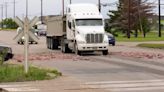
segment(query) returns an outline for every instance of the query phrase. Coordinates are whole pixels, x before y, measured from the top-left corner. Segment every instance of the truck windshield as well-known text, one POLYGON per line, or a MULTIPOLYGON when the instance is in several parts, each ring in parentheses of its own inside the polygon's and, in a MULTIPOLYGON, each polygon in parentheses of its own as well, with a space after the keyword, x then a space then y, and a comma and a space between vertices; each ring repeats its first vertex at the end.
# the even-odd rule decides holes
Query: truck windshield
POLYGON ((76 25, 79 26, 102 26, 103 24, 102 19, 76 19, 76 25))

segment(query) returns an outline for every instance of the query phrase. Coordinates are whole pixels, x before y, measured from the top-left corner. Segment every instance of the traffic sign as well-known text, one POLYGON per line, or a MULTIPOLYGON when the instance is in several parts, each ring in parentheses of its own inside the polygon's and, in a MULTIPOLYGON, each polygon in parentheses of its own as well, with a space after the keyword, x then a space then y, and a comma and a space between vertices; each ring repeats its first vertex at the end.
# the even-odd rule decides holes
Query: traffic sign
POLYGON ((14 20, 22 29, 24 26, 24 22, 18 17, 17 16, 14 20))
POLYGON ((27 16, 23 19, 25 20, 23 21, 17 17, 15 18, 15 22, 22 28, 17 30, 21 31, 19 32, 18 33, 14 39, 18 41, 24 36, 25 40, 24 38, 24 44, 25 42, 24 47, 24 65, 25 73, 28 73, 29 67, 28 61, 29 47, 29 38, 30 38, 37 42, 38 38, 34 35, 33 30, 35 29, 32 28, 36 23, 39 19, 40 18, 34 17, 30 22, 27 16))
MULTIPOLYGON (((39 18, 38 17, 34 17, 29 23, 29 19, 27 18, 29 26, 29 33, 28 31, 29 38, 36 42, 38 42, 39 38, 35 35, 34 36, 33 29, 34 31, 33 26, 38 22, 39 18)), ((20 31, 14 38, 14 40, 18 42, 19 40, 20 42, 20 38, 21 40, 24 35, 24 25, 25 21, 23 21, 19 18, 17 16, 14 20, 19 26, 20 27, 22 28, 18 30, 20 31)))

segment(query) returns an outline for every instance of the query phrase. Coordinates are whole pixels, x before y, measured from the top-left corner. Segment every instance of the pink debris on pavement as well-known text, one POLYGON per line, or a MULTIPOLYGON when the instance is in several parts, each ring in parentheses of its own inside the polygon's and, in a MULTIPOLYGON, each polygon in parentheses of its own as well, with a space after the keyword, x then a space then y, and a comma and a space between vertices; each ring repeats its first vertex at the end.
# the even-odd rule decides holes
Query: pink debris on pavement
POLYGON ((138 52, 134 51, 136 52, 112 52, 112 55, 119 55, 125 57, 139 58, 150 59, 164 59, 164 54, 158 53, 142 52, 138 52))

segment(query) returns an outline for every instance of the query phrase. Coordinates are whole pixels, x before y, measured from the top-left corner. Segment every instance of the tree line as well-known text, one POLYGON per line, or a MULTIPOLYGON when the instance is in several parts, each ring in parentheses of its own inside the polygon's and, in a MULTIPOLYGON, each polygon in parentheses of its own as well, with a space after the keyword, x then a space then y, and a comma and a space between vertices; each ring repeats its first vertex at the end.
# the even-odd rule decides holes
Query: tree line
POLYGON ((153 22, 152 24, 153 17, 156 15, 153 12, 153 8, 154 10, 155 6, 147 0, 119 0, 119 3, 117 5, 118 10, 109 11, 109 14, 108 14, 110 18, 109 23, 110 24, 108 28, 109 31, 116 32, 122 32, 128 38, 130 38, 132 33, 136 37, 138 37, 138 32, 141 32, 143 35, 143 37, 146 37, 146 33, 147 33, 151 30, 153 22))
POLYGON ((12 18, 7 18, 3 20, 0 22, 0 27, 4 29, 16 29, 18 26, 12 18))

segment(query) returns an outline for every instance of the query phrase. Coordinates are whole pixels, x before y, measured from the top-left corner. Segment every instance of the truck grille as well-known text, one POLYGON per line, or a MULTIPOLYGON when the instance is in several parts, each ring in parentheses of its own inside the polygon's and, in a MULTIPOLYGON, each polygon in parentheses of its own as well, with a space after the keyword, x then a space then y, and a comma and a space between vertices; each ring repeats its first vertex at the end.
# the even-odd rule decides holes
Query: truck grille
POLYGON ((86 37, 86 42, 89 43, 102 43, 103 41, 104 35, 102 34, 87 34, 86 37))

